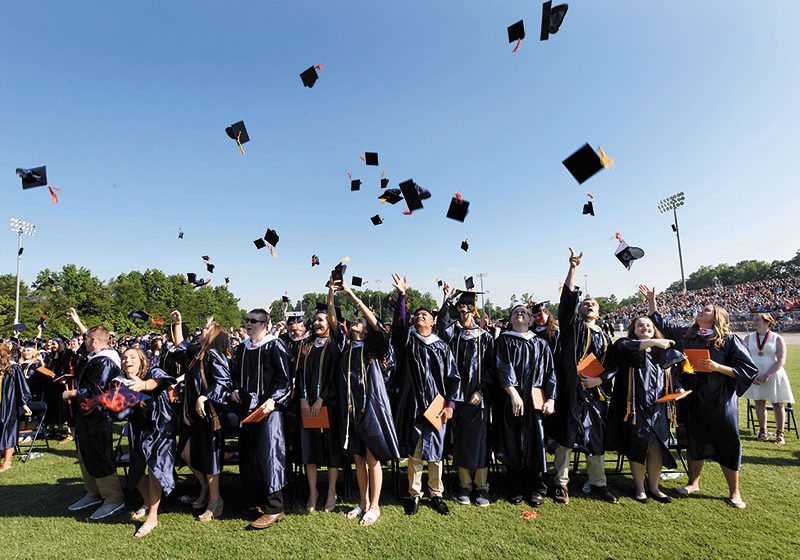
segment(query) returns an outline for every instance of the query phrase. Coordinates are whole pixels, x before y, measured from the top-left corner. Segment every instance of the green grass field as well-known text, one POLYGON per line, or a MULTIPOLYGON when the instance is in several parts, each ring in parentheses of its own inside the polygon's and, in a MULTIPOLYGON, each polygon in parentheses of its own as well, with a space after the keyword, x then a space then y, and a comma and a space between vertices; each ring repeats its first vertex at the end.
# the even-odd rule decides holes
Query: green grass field
MULTIPOLYGON (((498 497, 488 510, 449 502, 451 514, 444 518, 425 506, 416 517, 406 517, 397 501, 385 497, 382 517, 374 527, 362 528, 339 513, 290 514, 285 521, 266 531, 248 532, 237 503, 238 481, 235 468, 228 468, 222 480, 226 511, 221 520, 201 525, 176 500, 177 495, 192 488, 183 482, 162 504, 159 527, 144 539, 133 539, 136 524, 125 514, 108 523, 91 523, 66 511, 66 506, 83 494, 73 445, 58 446, 26 464, 15 460, 14 468, 0 476, 0 548, 5 558, 220 558, 249 556, 255 558, 381 558, 386 557, 457 558, 656 558, 663 560, 676 558, 799 558, 800 548, 800 441, 787 431, 787 446, 758 442, 745 426, 745 401, 740 402, 744 459, 740 482, 748 509, 735 511, 723 502, 727 490, 720 469, 714 462, 706 465, 700 494, 665 506, 654 502, 639 504, 628 497, 633 486, 629 474, 608 476, 611 486, 623 496, 619 505, 609 505, 581 495, 582 474, 571 480, 572 502, 566 507, 547 502, 535 520, 520 519, 527 506, 513 506, 498 497)), ((790 346, 788 369, 796 394, 800 394, 800 346, 790 346)), ((663 488, 673 488, 686 482, 686 477, 663 482, 663 488)), ((387 476, 384 496, 391 496, 390 480, 387 476)), ((185 468, 180 479, 187 482, 185 468)))

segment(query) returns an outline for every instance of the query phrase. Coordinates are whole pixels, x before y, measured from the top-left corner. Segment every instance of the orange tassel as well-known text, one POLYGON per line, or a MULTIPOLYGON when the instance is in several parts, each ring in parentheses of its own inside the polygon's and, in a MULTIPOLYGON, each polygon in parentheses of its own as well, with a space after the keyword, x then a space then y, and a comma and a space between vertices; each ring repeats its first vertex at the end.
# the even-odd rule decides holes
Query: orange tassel
POLYGON ((615 162, 612 158, 608 157, 602 148, 598 146, 598 150, 600 154, 601 162, 604 168, 609 168, 614 166, 615 162))

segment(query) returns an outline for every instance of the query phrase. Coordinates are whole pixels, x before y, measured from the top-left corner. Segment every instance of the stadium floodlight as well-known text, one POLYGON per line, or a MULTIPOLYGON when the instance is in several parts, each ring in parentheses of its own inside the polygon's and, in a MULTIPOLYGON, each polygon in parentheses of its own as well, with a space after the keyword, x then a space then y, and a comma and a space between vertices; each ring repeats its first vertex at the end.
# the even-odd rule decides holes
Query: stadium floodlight
POLYGON ((658 208, 661 214, 672 211, 674 220, 671 228, 676 235, 678 246, 679 260, 681 273, 682 287, 683 291, 686 292, 686 283, 682 258, 682 252, 679 229, 677 215, 677 209, 685 204, 685 197, 683 191, 662 199, 658 204, 658 208))
POLYGON ((19 308, 20 286, 20 273, 21 257, 23 252, 22 241, 22 236, 27 235, 31 236, 35 233, 36 227, 33 223, 15 218, 11 218, 10 222, 11 230, 18 234, 18 245, 16 269, 16 288, 15 309, 14 324, 19 323, 19 308))

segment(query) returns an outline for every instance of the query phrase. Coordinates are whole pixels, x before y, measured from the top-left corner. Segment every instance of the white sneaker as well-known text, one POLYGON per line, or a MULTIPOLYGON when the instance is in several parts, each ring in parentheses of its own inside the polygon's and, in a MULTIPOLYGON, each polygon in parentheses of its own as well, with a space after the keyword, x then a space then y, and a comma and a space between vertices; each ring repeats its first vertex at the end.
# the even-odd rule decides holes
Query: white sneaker
POLYGON ((116 513, 124 508, 124 503, 112 503, 110 504, 104 504, 93 513, 89 518, 89 520, 95 521, 103 519, 108 517, 116 513))
POLYGON ((86 495, 70 505, 66 508, 70 511, 79 511, 100 504, 103 502, 102 498, 93 498, 86 495))

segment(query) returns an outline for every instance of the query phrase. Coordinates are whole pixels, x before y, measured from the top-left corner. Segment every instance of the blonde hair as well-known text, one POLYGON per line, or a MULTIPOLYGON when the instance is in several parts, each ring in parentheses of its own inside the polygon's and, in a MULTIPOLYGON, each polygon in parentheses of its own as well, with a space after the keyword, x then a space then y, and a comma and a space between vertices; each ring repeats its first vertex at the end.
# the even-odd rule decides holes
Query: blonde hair
MULTIPOLYGON (((721 348, 724 340, 732 331, 730 327, 729 314, 725 308, 716 304, 711 304, 714 311, 714 321, 713 326, 714 334, 708 341, 716 348, 721 348)), ((686 338, 693 338, 698 336, 699 326, 695 320, 687 332, 686 338)))
POLYGON ((767 325, 768 329, 774 329, 777 323, 773 316, 769 313, 756 313, 755 316, 759 317, 764 320, 767 325))
POLYGON ((148 369, 148 365, 146 355, 141 349, 137 348, 130 348, 124 352, 123 355, 129 352, 133 352, 137 354, 140 362, 139 369, 136 373, 136 377, 143 378, 148 369))
POLYGON ((4 376, 11 365, 11 352, 8 347, 4 344, 0 344, 0 380, 4 376))

